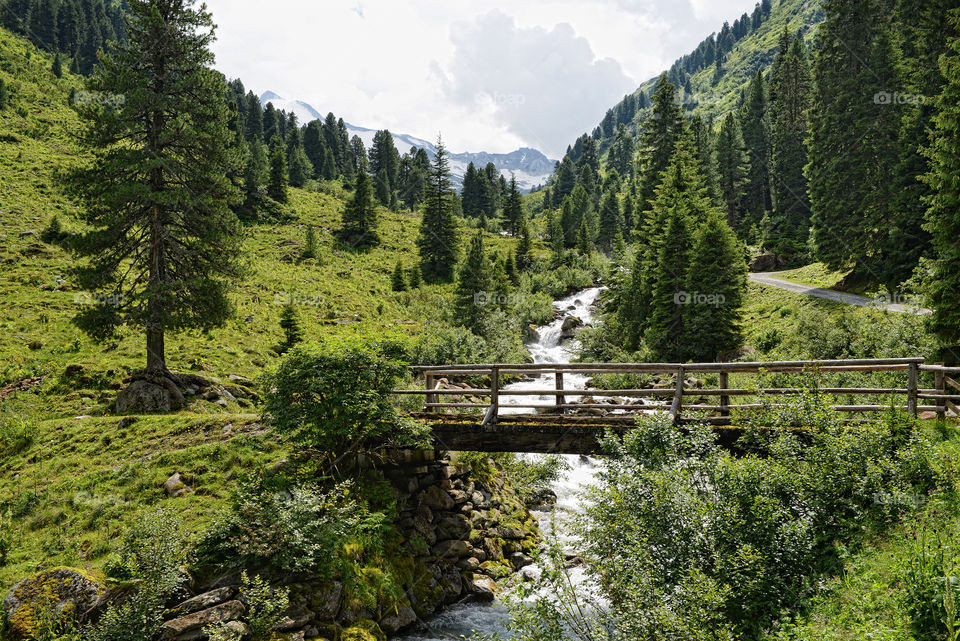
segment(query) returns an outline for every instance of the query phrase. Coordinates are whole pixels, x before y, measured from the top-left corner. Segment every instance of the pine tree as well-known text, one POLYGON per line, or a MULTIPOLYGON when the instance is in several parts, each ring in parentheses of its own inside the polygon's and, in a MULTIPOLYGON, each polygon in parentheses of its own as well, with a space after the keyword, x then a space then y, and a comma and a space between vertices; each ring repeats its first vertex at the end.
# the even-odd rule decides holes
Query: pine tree
POLYGON ((549 226, 551 242, 552 264, 556 268, 564 263, 565 246, 565 235, 558 215, 552 215, 549 220, 549 226))
POLYGON ((518 284, 519 280, 516 263, 513 253, 509 253, 504 262, 504 271, 511 284, 515 286, 518 284))
POLYGON ((518 269, 523 270, 529 269, 532 265, 532 253, 531 232, 527 221, 524 217, 520 224, 518 233, 519 237, 516 254, 516 265, 518 269))
POLYGON ((419 289, 422 283, 421 269, 419 265, 415 265, 410 269, 409 286, 410 289, 419 289))
POLYGON ((282 308, 279 324, 284 333, 284 339, 277 351, 282 354, 288 351, 303 340, 303 335, 296 310, 293 304, 289 303, 282 308))
MULTIPOLYGON (((934 311, 927 324, 950 348, 960 344, 960 297, 956 296, 960 288, 960 245, 957 241, 960 235, 960 185, 957 181, 960 170, 960 38, 954 38, 949 42, 947 51, 941 59, 940 68, 946 83, 935 102, 938 113, 932 120, 935 127, 932 145, 924 150, 930 167, 922 182, 931 190, 925 202, 928 206, 925 229, 930 233, 935 254, 932 266, 932 276, 927 280, 928 296, 934 311)), ((950 16, 952 28, 960 27, 960 11, 952 11, 950 16)))
POLYGON ((511 235, 516 235, 520 225, 524 218, 523 204, 521 196, 515 176, 511 176, 508 194, 503 210, 506 229, 511 235))
POLYGON ((266 192, 268 177, 268 160, 264 146, 257 137, 249 141, 243 179, 244 208, 250 218, 256 218, 266 192))
POLYGON ((482 214, 481 189, 480 178, 473 162, 469 162, 464 175, 461 196, 463 216, 473 218, 478 217, 482 214))
POLYGON ((398 261, 395 266, 392 276, 391 286, 393 291, 400 292, 407 290, 407 284, 402 263, 398 261))
POLYGON ((710 126, 700 116, 696 116, 690 120, 690 129, 693 139, 701 172, 709 195, 718 204, 721 200, 718 175, 715 161, 716 145, 715 137, 710 126))
POLYGON ((377 199, 383 206, 388 207, 390 204, 392 194, 390 184, 386 169, 380 169, 378 173, 376 173, 374 180, 374 192, 377 199))
POLYGON ((576 173, 574 165, 569 155, 565 155, 556 173, 556 185, 554 193, 554 202, 562 202, 563 199, 571 194, 576 183, 576 173))
POLYGON ((302 254, 302 258, 307 259, 316 259, 318 255, 316 232, 313 225, 308 225, 307 228, 305 238, 305 246, 302 254))
POLYGON ((685 288, 687 295, 684 323, 685 358, 699 362, 712 361, 741 347, 742 343, 741 323, 743 302, 747 286, 746 279, 747 268, 742 245, 719 212, 710 212, 706 220, 693 235, 685 288))
POLYGON ((62 78, 63 73, 62 64, 61 58, 59 53, 56 53, 52 64, 52 72, 56 78, 62 78))
MULTIPOLYGON (((77 324, 95 338, 107 338, 122 324, 141 326, 146 333, 146 373, 155 381, 157 376, 169 378, 165 356, 165 339, 168 331, 222 326, 233 314, 227 287, 241 276, 241 232, 231 207, 240 200, 240 191, 226 178, 240 168, 241 155, 229 130, 229 111, 224 98, 228 90, 220 74, 212 69, 213 24, 209 14, 179 0, 131 1, 128 40, 101 58, 101 65, 89 84, 89 90, 127 97, 117 112, 92 104, 79 110, 87 126, 80 140, 93 157, 90 163, 73 171, 71 183, 82 206, 80 217, 88 229, 74 248, 90 262, 76 269, 80 287, 92 290, 110 290, 123 304, 94 306, 78 314, 77 324)), ((172 405, 183 400, 161 385, 172 405)))
POLYGON ((616 192, 611 188, 603 198, 599 218, 599 227, 597 237, 597 243, 601 250, 608 253, 613 250, 613 243, 616 236, 622 233, 623 222, 621 216, 621 211, 616 192))
POLYGON ((311 179, 313 167, 302 146, 298 145, 294 147, 290 156, 289 169, 289 185, 300 188, 304 186, 307 180, 311 179))
POLYGON ((244 132, 247 139, 251 141, 255 139, 259 140, 263 140, 263 116, 262 107, 259 99, 252 91, 247 93, 245 99, 246 107, 245 111, 247 115, 244 132))
POLYGON ((470 329, 478 334, 482 332, 484 318, 487 312, 492 283, 491 276, 493 267, 484 250, 483 233, 478 230, 472 239, 466 256, 458 272, 455 294, 455 311, 457 323, 470 329))
POLYGON ((645 123, 640 152, 641 160, 641 209, 647 209, 655 196, 656 189, 660 182, 662 173, 668 166, 677 140, 683 129, 683 122, 680 108, 676 103, 676 89, 664 72, 658 80, 653 98, 653 112, 645 123))
POLYGON ((899 110, 884 99, 899 83, 894 63, 894 55, 885 12, 876 0, 828 0, 824 5, 827 17, 820 27, 819 46, 813 61, 813 87, 810 114, 809 160, 807 171, 811 209, 812 240, 816 257, 832 269, 847 269, 854 265, 853 279, 877 280, 887 228, 895 203, 892 193, 897 148, 899 110))
POLYGON ((303 148, 311 164, 311 177, 322 177, 324 158, 326 146, 321 124, 319 120, 312 120, 306 127, 303 134, 303 148))
POLYGON ((449 161, 442 140, 438 140, 437 149, 431 169, 430 178, 426 191, 426 198, 418 245, 423 272, 431 278, 442 281, 449 281, 453 276, 454 267, 457 259, 459 242, 453 207, 453 193, 450 183, 449 161))
POLYGON ((810 75, 803 41, 798 38, 791 40, 785 27, 780 51, 771 74, 772 150, 771 168, 777 203, 774 227, 775 232, 799 242, 805 242, 808 234, 809 222, 809 201, 804 170, 807 160, 805 141, 808 134, 807 114, 810 94, 810 75))
POLYGON ((268 195, 279 203, 286 203, 288 198, 287 187, 289 180, 287 165, 282 142, 278 136, 274 136, 271 140, 270 144, 269 163, 269 179, 267 191, 268 195))
POLYGON ((377 230, 377 217, 370 178, 365 169, 361 168, 356 175, 353 195, 344 210, 342 219, 343 225, 341 232, 341 237, 344 241, 353 246, 365 246, 375 244, 379 241, 377 230))
POLYGON ((742 206, 750 165, 749 156, 745 148, 737 119, 731 112, 726 116, 721 124, 716 147, 716 161, 720 195, 725 208, 728 222, 735 229, 742 216, 742 206))
POLYGON ((588 256, 594 252, 595 248, 591 231, 587 220, 585 217, 581 219, 577 232, 576 243, 577 250, 581 256, 588 256))
POLYGON ((684 323, 685 310, 682 304, 687 283, 688 254, 690 242, 690 226, 692 222, 687 212, 681 206, 669 210, 669 217, 655 267, 650 274, 650 296, 648 318, 644 331, 645 342, 657 359, 669 362, 685 362, 687 350, 684 323))
MULTIPOLYGON (((385 206, 390 206, 390 195, 396 189, 400 158, 391 134, 387 129, 375 133, 372 145, 368 154, 371 174, 377 177, 378 182, 384 180, 386 198, 380 202, 385 206)), ((380 185, 377 186, 378 200, 380 197, 380 185)))
POLYGON ((770 186, 770 131, 767 92, 762 73, 758 70, 748 88, 747 99, 741 112, 741 126, 744 144, 749 155, 750 162, 743 202, 743 214, 738 227, 742 230, 758 222, 765 212, 770 210, 772 206, 770 186))

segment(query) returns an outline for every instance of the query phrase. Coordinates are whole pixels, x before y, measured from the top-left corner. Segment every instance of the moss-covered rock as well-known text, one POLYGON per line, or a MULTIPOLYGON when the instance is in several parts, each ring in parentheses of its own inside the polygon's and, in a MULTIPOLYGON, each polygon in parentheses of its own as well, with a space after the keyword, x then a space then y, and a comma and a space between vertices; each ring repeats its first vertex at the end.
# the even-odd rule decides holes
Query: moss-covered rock
POLYGON ((22 580, 13 587, 2 603, 9 636, 14 641, 29 640, 48 630, 67 625, 82 618, 106 592, 103 582, 94 576, 82 570, 66 567, 56 567, 33 575, 22 580))
POLYGON ((370 620, 362 619, 356 621, 349 627, 343 629, 340 635, 340 641, 386 641, 386 635, 379 626, 378 624, 370 620))

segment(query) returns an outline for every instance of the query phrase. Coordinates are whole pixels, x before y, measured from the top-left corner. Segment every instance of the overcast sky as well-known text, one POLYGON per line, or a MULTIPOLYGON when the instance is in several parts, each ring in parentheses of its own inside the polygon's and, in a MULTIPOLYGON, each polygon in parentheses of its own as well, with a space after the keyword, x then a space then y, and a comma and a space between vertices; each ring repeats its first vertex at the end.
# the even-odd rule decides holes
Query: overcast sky
POLYGON ((754 0, 310 0, 206 0, 218 26, 217 67, 230 78, 238 77, 258 95, 267 90, 306 101, 323 113, 332 111, 352 124, 435 140, 440 132, 451 151, 507 152, 522 146, 535 147, 557 159, 576 136, 595 127, 607 109, 642 82, 660 72, 727 21, 753 9, 754 0))

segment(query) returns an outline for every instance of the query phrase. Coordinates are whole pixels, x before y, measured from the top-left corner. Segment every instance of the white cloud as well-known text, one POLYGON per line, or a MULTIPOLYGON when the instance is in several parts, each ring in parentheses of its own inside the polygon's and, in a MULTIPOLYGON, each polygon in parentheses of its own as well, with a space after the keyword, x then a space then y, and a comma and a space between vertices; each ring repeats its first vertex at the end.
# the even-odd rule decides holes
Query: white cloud
POLYGON ((433 138, 441 131, 451 150, 508 151, 522 145, 535 146, 556 156, 578 134, 595 126, 606 108, 645 79, 656 74, 722 24, 754 6, 752 0, 570 0, 449 0, 439 3, 434 0, 279 0, 267 6, 253 0, 206 0, 218 26, 217 67, 230 77, 239 77, 257 93, 270 89, 284 96, 306 100, 322 112, 333 111, 352 123, 433 138), (475 69, 466 64, 470 58, 486 63, 475 69), (471 95, 484 92, 494 97, 493 102, 471 95))

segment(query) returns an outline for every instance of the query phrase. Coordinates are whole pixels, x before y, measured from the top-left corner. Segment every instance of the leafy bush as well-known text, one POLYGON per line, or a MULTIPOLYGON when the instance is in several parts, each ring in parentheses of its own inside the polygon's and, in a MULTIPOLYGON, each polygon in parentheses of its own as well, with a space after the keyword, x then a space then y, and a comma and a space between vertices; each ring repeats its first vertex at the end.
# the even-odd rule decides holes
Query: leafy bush
POLYGON ((185 578, 182 567, 186 558, 187 544, 179 517, 168 510, 158 510, 144 516, 125 533, 120 548, 118 565, 127 569, 130 577, 137 580, 133 593, 124 601, 111 604, 98 623, 85 629, 82 636, 87 641, 151 641, 162 626, 166 600, 179 590, 185 578))
POLYGON ((904 585, 904 601, 911 618, 911 626, 918 641, 955 640, 960 636, 960 623, 957 619, 957 604, 960 600, 960 552, 953 541, 954 534, 934 526, 925 518, 920 518, 908 535, 910 546, 909 554, 898 569, 904 585))
POLYGON ((9 456, 15 455, 30 446, 33 442, 36 427, 28 420, 18 416, 8 415, 1 415, 0 420, 0 455, 9 456))
POLYGON ((344 542, 362 540, 372 547, 378 546, 386 523, 382 513, 370 513, 365 504, 353 498, 356 493, 350 484, 339 485, 328 491, 307 487, 296 488, 289 492, 274 490, 257 477, 241 483, 231 498, 230 505, 218 515, 213 525, 200 536, 194 552, 195 566, 230 570, 268 566, 284 573, 310 572, 328 575, 338 563, 344 542))
MULTIPOLYGON (((289 588, 274 589, 257 574, 251 578, 245 570, 241 575, 242 585, 240 591, 240 598, 247 606, 247 623, 251 641, 268 641, 289 606, 289 588)), ((220 623, 205 627, 203 632, 213 641, 236 641, 235 634, 227 623, 220 623)))
POLYGON ((467 329, 462 327, 441 326, 419 336, 410 351, 410 362, 414 365, 463 364, 484 362, 486 353, 486 344, 484 340, 467 329))
POLYGON ((356 338, 297 346, 267 378, 265 387, 268 391, 264 410, 279 431, 291 434, 299 444, 335 452, 370 447, 376 438, 377 446, 427 444, 424 427, 401 416, 389 400, 389 394, 399 380, 406 376, 406 365, 392 353, 394 345, 372 345, 356 338))

